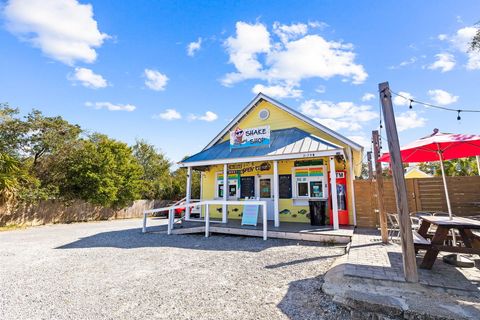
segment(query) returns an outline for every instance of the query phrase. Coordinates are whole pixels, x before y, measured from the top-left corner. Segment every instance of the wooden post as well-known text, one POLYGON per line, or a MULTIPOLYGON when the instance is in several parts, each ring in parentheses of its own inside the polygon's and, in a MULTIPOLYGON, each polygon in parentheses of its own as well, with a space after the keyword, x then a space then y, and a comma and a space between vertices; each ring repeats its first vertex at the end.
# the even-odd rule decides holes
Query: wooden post
POLYGON ((406 183, 405 183, 403 163, 401 157, 398 135, 388 82, 379 83, 379 93, 382 106, 386 132, 387 136, 390 156, 390 162, 392 171, 395 194, 400 227, 400 233, 405 280, 408 282, 418 282, 418 277, 413 239, 408 205, 406 183))
POLYGON ((278 161, 274 159, 273 164, 273 187, 274 207, 274 225, 275 227, 279 227, 279 184, 278 165, 278 161))
POLYGON ((349 177, 349 185, 352 202, 353 218, 353 222, 354 226, 357 226, 356 204, 354 182, 355 179, 353 153, 351 147, 348 148, 349 152, 349 159, 350 157, 349 164, 349 172, 350 170, 349 177))
MULTIPOLYGON (((192 182, 191 184, 192 178, 192 167, 189 166, 187 169, 187 176, 186 195, 186 199, 185 203, 188 205, 191 201, 191 188, 192 182)), ((188 207, 186 207, 185 210, 185 219, 188 220, 190 219, 190 213, 191 209, 188 207)))
POLYGON ((368 179, 371 180, 373 179, 373 175, 372 160, 372 151, 368 151, 367 153, 368 169, 368 179))
POLYGON ((142 233, 146 233, 147 221, 147 217, 148 213, 144 212, 143 217, 142 233))
POLYGON ((210 218, 209 205, 208 202, 205 206, 205 237, 209 238, 210 228, 210 218))
POLYGON ((331 200, 332 205, 333 225, 333 229, 337 230, 339 227, 338 207, 337 190, 336 181, 336 177, 335 158, 331 155, 329 159, 330 172, 331 200))
POLYGON ((386 244, 388 243, 388 237, 387 220, 386 213, 384 205, 383 181, 382 168, 381 164, 378 160, 380 156, 380 141, 379 132, 375 129, 372 133, 372 137, 373 151, 375 167, 375 183, 377 198, 377 202, 382 242, 386 244))
POLYGON ((228 217, 228 208, 226 203, 228 200, 229 193, 228 178, 228 165, 224 163, 223 178, 223 199, 225 202, 222 206, 222 223, 227 223, 228 217))

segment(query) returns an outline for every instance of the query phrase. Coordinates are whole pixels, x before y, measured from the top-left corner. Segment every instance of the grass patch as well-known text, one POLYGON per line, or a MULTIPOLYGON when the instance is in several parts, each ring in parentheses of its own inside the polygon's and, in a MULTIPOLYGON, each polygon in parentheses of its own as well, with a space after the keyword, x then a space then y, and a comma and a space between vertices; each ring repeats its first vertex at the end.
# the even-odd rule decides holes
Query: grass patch
POLYGON ((1 226, 0 227, 0 232, 7 231, 9 231, 21 229, 25 229, 26 227, 21 225, 11 224, 13 225, 1 226))

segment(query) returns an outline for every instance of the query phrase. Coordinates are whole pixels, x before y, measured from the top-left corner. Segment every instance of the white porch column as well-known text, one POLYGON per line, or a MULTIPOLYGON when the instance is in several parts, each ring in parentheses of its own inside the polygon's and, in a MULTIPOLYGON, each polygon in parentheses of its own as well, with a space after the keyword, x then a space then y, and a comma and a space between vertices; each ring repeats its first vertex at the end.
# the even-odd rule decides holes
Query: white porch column
POLYGON ((354 181, 355 177, 353 161, 353 153, 351 148, 349 148, 349 172, 350 170, 349 177, 349 186, 352 202, 352 208, 351 208, 353 215, 353 225, 356 226, 357 224, 355 196, 354 185, 354 181))
MULTIPOLYGON (((192 171, 192 167, 188 166, 190 167, 187 167, 187 173, 186 192, 186 204, 189 204, 191 201, 191 187, 192 171)), ((185 219, 188 220, 190 219, 190 214, 191 208, 187 207, 185 209, 185 219)))
POLYGON ((274 225, 275 227, 279 227, 279 184, 278 165, 278 161, 276 160, 274 161, 273 162, 273 187, 274 207, 274 225))
POLYGON ((330 168, 330 182, 331 188, 330 192, 331 192, 333 220, 333 228, 335 229, 339 229, 338 208, 337 192, 336 181, 335 160, 333 156, 330 156, 329 162, 330 168))
MULTIPOLYGON (((223 199, 224 201, 228 201, 228 195, 229 191, 228 184, 228 165, 226 164, 224 164, 223 177, 223 199)), ((227 223, 228 219, 228 214, 227 209, 228 209, 226 204, 223 204, 222 209, 222 223, 227 223)))

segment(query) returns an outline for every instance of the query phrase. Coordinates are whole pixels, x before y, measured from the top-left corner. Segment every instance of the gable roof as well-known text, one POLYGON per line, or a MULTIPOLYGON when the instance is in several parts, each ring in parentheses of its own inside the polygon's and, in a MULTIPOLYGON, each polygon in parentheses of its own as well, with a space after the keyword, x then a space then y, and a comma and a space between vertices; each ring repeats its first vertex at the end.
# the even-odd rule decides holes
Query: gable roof
POLYGON ((272 104, 282 110, 301 120, 326 133, 332 136, 346 144, 356 150, 363 150, 363 147, 342 135, 332 130, 312 119, 295 110, 272 98, 260 92, 218 135, 202 150, 205 150, 213 146, 219 141, 252 109, 262 100, 264 100, 272 104))
POLYGON ((260 146, 253 148, 238 148, 230 149, 230 141, 226 141, 216 144, 211 147, 200 152, 180 162, 180 164, 204 162, 220 160, 248 158, 263 157, 286 157, 294 155, 298 155, 304 153, 319 152, 333 154, 342 152, 344 148, 340 146, 324 140, 314 135, 297 128, 288 128, 286 129, 272 130, 270 138, 270 145, 260 146))

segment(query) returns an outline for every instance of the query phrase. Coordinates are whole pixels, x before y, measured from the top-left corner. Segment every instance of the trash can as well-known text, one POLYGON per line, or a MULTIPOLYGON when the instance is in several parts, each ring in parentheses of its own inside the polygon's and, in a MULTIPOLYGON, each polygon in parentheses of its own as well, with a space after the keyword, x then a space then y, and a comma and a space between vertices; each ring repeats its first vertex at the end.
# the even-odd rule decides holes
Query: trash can
POLYGON ((326 201, 313 200, 309 200, 310 217, 311 225, 321 226, 325 225, 326 213, 326 201))

